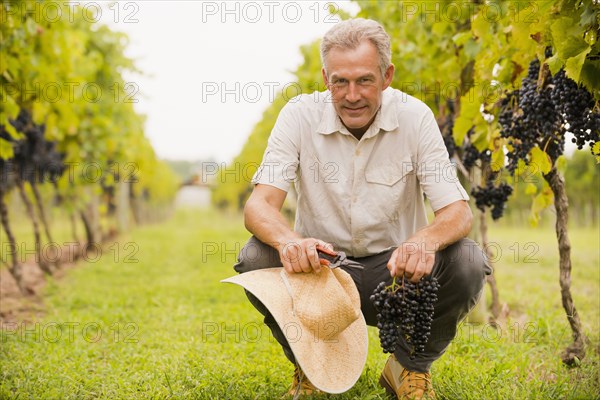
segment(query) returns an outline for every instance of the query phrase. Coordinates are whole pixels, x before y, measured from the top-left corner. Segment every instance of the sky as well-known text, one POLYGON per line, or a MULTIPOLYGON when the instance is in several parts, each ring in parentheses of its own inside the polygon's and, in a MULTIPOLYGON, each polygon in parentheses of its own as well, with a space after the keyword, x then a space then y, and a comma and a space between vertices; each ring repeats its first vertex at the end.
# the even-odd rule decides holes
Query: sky
POLYGON ((354 13, 358 7, 346 1, 330 2, 304 1, 124 1, 103 4, 102 14, 97 19, 114 29, 128 34, 130 41, 126 54, 133 58, 143 75, 126 74, 129 92, 137 102, 136 109, 147 116, 146 134, 160 158, 178 160, 208 160, 228 163, 238 154, 255 124, 260 121, 262 114, 278 92, 295 81, 292 73, 302 61, 299 47, 319 38, 340 19, 327 13, 328 5, 354 13))

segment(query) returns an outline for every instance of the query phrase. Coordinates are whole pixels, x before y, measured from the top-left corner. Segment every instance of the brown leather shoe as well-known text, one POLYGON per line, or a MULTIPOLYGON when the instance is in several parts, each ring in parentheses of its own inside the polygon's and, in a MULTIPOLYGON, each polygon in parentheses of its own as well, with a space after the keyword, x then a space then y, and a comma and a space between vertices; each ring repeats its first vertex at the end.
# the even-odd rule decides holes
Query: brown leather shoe
POLYGON ((432 387, 430 373, 422 373, 407 370, 398 362, 393 354, 389 358, 382 372, 379 382, 391 396, 400 400, 413 400, 430 399, 435 400, 435 394, 432 387))
POLYGON ((324 393, 318 389, 311 383, 298 366, 296 366, 294 373, 293 380, 291 388, 287 391, 287 396, 293 396, 294 399, 296 399, 300 396, 317 394, 324 393))

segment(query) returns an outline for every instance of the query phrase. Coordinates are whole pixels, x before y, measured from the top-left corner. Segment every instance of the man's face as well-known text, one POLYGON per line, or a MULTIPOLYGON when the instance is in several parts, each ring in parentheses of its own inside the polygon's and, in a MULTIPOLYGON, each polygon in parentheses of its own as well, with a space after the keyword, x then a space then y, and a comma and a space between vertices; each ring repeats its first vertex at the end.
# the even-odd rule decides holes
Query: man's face
POLYGON ((323 67, 322 73, 325 83, 332 94, 334 107, 346 128, 354 135, 362 135, 372 123, 381 104, 382 93, 390 84, 393 76, 394 66, 390 65, 382 78, 379 63, 379 58, 376 47, 369 41, 365 40, 355 49, 332 48, 326 57, 327 73, 323 67))

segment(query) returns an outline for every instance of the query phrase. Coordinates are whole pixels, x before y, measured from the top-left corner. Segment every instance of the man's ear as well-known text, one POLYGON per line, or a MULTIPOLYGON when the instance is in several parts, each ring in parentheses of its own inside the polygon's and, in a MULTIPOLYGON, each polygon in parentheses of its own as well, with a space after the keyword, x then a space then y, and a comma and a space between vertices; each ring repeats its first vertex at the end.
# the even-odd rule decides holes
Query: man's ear
POLYGON ((384 81, 383 90, 387 89, 390 85, 393 79, 394 72, 395 68, 393 64, 390 64, 388 68, 386 69, 384 77, 384 81))
POLYGON ((323 80, 325 84, 325 85, 328 89, 329 84, 327 75, 326 71, 324 67, 322 67, 322 74, 323 80))

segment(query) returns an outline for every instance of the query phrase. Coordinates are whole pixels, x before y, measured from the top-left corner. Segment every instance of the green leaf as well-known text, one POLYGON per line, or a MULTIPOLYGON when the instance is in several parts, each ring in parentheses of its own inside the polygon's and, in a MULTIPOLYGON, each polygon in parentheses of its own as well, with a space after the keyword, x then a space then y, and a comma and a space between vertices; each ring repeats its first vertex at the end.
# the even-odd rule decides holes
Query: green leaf
POLYGON ((49 108, 47 104, 40 101, 33 102, 32 117, 33 121, 38 124, 41 124, 45 122, 45 119, 49 111, 49 108))
POLYGON ((581 83, 593 93, 594 90, 598 91, 600 87, 600 61, 591 60, 587 60, 583 65, 579 76, 581 83))
POLYGON ((600 141, 595 143, 594 144, 592 148, 592 153, 595 155, 599 155, 600 157, 600 141))
POLYGON ((7 64, 7 68, 13 76, 18 76, 19 72, 22 70, 22 66, 19 60, 15 57, 8 57, 7 61, 6 59, 7 64))
POLYGON ((475 127, 475 132, 470 138, 471 142, 476 149, 480 152, 487 150, 489 146, 488 133, 487 129, 483 129, 479 126, 475 127))
POLYGON ((33 18, 27 18, 25 26, 28 34, 32 36, 36 33, 37 29, 37 25, 33 18))
POLYGON ((530 164, 535 168, 541 172, 541 173, 546 174, 550 171, 552 167, 552 163, 547 153, 546 153, 538 147, 533 147, 530 153, 531 155, 531 160, 530 164))
POLYGON ((473 19, 471 29, 475 36, 480 38, 490 34, 490 25, 489 18, 484 17, 482 14, 477 14, 473 19))
POLYGON ((579 20, 579 25, 583 27, 594 24, 595 23, 597 18, 598 18, 598 9, 594 7, 590 4, 586 4, 579 20))
POLYGON ((552 75, 554 75, 560 71, 560 70, 564 65, 564 60, 561 59, 558 55, 559 54, 554 54, 554 55, 546 60, 546 63, 548 66, 552 75))
POLYGON ((584 29, 580 26, 570 17, 561 17, 554 22, 551 26, 552 37, 554 46, 559 55, 563 59, 567 59, 578 55, 590 47, 588 43, 583 39, 584 29))
POLYGON ((432 27, 432 31, 435 35, 439 36, 443 36, 445 32, 450 26, 448 22, 443 19, 440 22, 434 23, 432 27))
POLYGON ((8 64, 7 60, 9 57, 4 47, 0 48, 0 75, 4 74, 4 73, 8 68, 8 64))
POLYGON ((465 43, 464 48, 464 52, 466 56, 470 59, 474 59, 477 55, 479 52, 481 48, 481 44, 472 39, 470 39, 465 43))
POLYGON ((0 138, 0 159, 5 160, 12 158, 14 155, 13 147, 11 143, 2 138, 0 138))
POLYGON ((504 148, 502 147, 498 147, 497 149, 492 152, 491 163, 491 167, 492 171, 499 171, 504 167, 505 159, 504 148))
POLYGON ((473 120, 466 117, 460 116, 456 120, 453 129, 453 136, 455 141, 458 146, 462 146, 466 133, 470 130, 473 125, 473 120))
POLYGON ((552 192, 549 188, 545 188, 539 193, 533 199, 531 211, 530 222, 532 222, 536 225, 539 220, 539 213, 545 209, 553 204, 554 197, 552 192))
POLYGON ((525 190, 525 194, 529 195, 533 195, 537 193, 537 189, 536 185, 532 183, 528 183, 526 186, 525 190))
POLYGON ((558 157, 555 163, 556 169, 564 175, 565 172, 567 167, 567 159, 564 154, 558 157))
POLYGON ((467 31, 468 32, 462 32, 457 34, 452 37, 453 42, 458 46, 461 46, 465 44, 468 40, 472 38, 472 34, 471 33, 467 31))
POLYGON ((591 51, 591 47, 588 47, 587 50, 582 52, 578 55, 574 57, 569 58, 566 62, 565 68, 565 72, 568 77, 572 79, 576 82, 579 82, 580 74, 587 55, 591 51))
POLYGON ((512 38, 515 44, 524 45, 529 43, 531 39, 530 38, 529 25, 519 22, 508 26, 506 30, 509 30, 512 36, 512 38))
POLYGON ((6 113, 6 116, 10 119, 14 119, 18 116, 19 110, 20 108, 11 96, 2 96, 2 100, 4 108, 3 114, 4 113, 6 113))
POLYGON ((472 128, 475 123, 476 118, 479 113, 479 109, 480 105, 478 101, 476 101, 474 91, 472 90, 462 96, 460 100, 461 106, 460 113, 455 122, 453 129, 453 136, 457 145, 460 146, 462 145, 467 132, 472 128))

